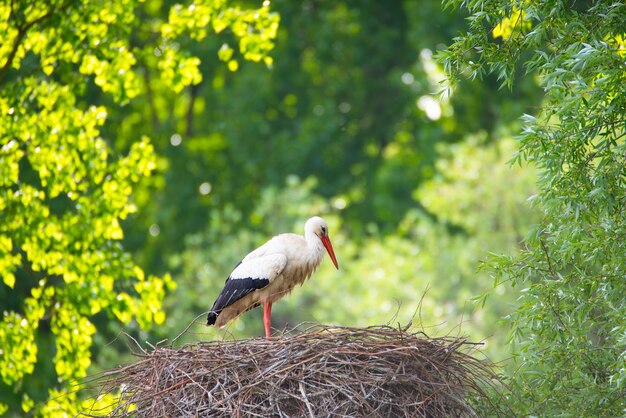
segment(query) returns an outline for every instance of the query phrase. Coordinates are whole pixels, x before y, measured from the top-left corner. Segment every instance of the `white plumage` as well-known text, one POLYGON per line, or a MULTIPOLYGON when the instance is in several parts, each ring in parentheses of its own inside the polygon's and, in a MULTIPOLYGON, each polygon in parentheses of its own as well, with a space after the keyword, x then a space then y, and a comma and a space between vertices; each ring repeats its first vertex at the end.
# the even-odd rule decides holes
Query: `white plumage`
POLYGON ((297 285, 308 279, 320 264, 326 250, 337 269, 338 265, 328 235, 327 223, 321 218, 316 216, 309 219, 305 224, 305 236, 289 233, 277 235, 260 247, 248 254, 235 268, 226 281, 224 288, 216 300, 208 316, 208 324, 221 327, 244 312, 264 303, 264 321, 266 336, 270 337, 270 317, 272 303, 289 292, 297 285))

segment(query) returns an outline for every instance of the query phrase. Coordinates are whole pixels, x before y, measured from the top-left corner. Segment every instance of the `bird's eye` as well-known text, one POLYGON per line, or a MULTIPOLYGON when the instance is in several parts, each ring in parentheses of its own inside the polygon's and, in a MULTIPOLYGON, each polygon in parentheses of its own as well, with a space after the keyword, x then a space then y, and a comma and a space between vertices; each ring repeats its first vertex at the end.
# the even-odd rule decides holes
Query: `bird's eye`
POLYGON ((326 227, 322 226, 321 229, 322 234, 325 235, 326 233, 326 227))

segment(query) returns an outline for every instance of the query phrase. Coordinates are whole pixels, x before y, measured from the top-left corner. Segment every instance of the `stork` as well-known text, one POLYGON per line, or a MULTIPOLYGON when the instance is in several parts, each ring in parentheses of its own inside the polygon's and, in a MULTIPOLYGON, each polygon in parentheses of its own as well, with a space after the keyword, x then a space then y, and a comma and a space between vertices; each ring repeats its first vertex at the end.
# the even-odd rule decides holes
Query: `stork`
POLYGON ((266 337, 270 337, 272 303, 291 292, 294 287, 308 279, 321 263, 325 248, 337 270, 338 265, 328 233, 328 226, 321 217, 316 216, 307 220, 304 227, 304 237, 297 234, 287 233, 278 235, 247 255, 239 262, 225 282, 225 286, 217 298, 208 314, 207 325, 213 325, 220 328, 243 313, 262 304, 264 310, 263 319, 266 337))

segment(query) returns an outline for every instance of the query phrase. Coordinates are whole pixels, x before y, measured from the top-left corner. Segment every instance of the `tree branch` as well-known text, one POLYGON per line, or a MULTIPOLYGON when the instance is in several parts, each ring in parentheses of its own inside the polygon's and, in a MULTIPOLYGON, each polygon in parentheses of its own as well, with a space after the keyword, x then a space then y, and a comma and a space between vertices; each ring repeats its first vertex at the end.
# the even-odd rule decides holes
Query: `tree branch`
POLYGON ((547 260, 549 268, 549 270, 552 276, 556 278, 557 276, 552 264, 552 263, 547 247, 543 239, 540 236, 539 241, 541 246, 547 260))
POLYGON ((186 125, 185 136, 190 137, 193 133, 194 109, 195 101, 198 95, 199 85, 191 84, 189 91, 189 102, 186 115, 186 125))
POLYGON ((13 47, 9 54, 5 63, 0 69, 0 83, 1 83, 12 64, 18 49, 26 33, 26 30, 18 30, 18 33, 14 40, 13 47))

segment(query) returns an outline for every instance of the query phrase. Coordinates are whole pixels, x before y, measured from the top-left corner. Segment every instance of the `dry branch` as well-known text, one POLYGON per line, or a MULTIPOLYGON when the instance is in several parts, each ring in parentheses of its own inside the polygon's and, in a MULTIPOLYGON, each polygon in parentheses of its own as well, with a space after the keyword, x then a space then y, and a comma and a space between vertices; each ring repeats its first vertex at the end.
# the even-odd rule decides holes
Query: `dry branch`
MULTIPOLYGON (((121 399, 109 416, 171 417, 175 416, 196 417, 268 417, 374 416, 397 417, 472 417, 480 415, 465 401, 470 398, 486 398, 485 388, 497 388, 499 384, 490 364, 472 357, 477 345, 458 338, 428 338, 425 334, 383 326, 364 328, 335 327, 315 325, 297 334, 287 333, 274 337, 269 341, 257 338, 253 339, 201 342, 176 348, 158 347, 151 351, 138 353, 142 358, 135 363, 105 374, 96 381, 105 392, 121 393, 121 399)), ((98 411, 85 411, 90 415, 98 411)))

